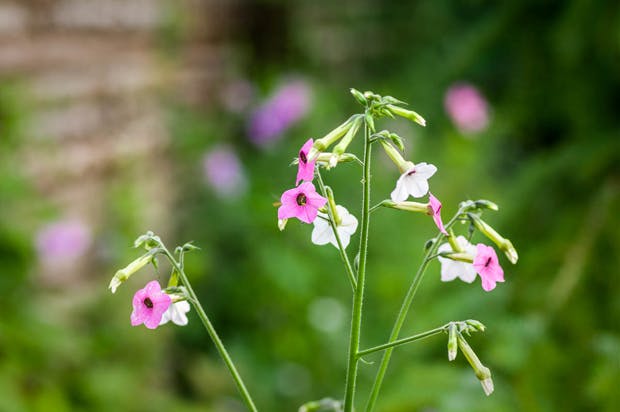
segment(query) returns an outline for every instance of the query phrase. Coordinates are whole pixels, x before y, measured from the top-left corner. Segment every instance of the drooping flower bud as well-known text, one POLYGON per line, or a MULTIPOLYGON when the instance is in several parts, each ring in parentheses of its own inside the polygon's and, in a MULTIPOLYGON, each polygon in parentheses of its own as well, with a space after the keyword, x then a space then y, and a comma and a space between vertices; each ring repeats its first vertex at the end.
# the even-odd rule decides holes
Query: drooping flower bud
POLYGON ((488 238, 495 243, 500 250, 502 250, 508 259, 512 264, 516 264, 518 258, 518 254, 516 250, 512 244, 509 240, 503 237, 489 225, 481 219, 477 214, 469 213, 468 215, 474 224, 477 229, 481 232, 488 238))
POLYGON ((456 326, 454 323, 450 323, 448 330, 448 342, 447 346, 448 350, 448 357, 449 361, 453 361, 456 358, 458 350, 458 343, 456 326))
POLYGON ((407 171, 412 169, 415 165, 411 162, 405 160, 397 149, 390 143, 384 140, 380 140, 381 144, 385 151, 388 156, 392 161, 398 168, 401 173, 405 173, 407 171))
POLYGON ((308 154, 308 161, 314 160, 318 157, 319 153, 325 151, 326 149, 345 135, 353 125, 354 121, 362 115, 354 115, 320 139, 315 141, 312 148, 308 154))
POLYGON ((408 110, 401 107, 394 105, 390 104, 386 106, 390 111, 392 113, 417 123, 422 126, 426 126, 426 122, 424 118, 420 115, 414 111, 408 110))
POLYGON ((117 271, 109 284, 109 288, 112 293, 115 293, 117 288, 124 282, 132 275, 152 261, 153 257, 153 253, 148 253, 133 261, 123 269, 117 271))
POLYGON ((458 344, 459 348, 473 369, 477 378, 478 378, 485 393, 488 397, 494 390, 494 387, 490 369, 484 366, 479 359, 473 350, 460 333, 457 336, 458 344))

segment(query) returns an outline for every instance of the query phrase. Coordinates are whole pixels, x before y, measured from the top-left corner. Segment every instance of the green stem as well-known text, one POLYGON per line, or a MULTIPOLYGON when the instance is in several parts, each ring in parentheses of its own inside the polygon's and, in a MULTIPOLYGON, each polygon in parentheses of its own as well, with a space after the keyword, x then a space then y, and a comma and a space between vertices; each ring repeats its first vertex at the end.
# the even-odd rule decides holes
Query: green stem
MULTIPOLYGON (((439 233, 435 239, 433 244, 428 250, 421 265, 416 273, 412 282, 406 294, 392 329, 388 342, 389 343, 396 341, 404 322, 423 276, 428 265, 432 259, 431 257, 436 251, 441 241, 445 235, 439 233)), ((367 412, 371 412, 375 406, 382 383, 384 377, 387 370, 393 349, 393 348, 387 348, 382 358, 365 410, 367 412)), ((462 213, 460 209, 457 213, 445 226, 446 230, 450 228, 462 213)))
POLYGON ((178 272, 184 286, 186 287, 190 300, 193 304, 198 315, 216 347, 220 355, 230 372, 249 411, 254 412, 258 411, 246 387, 233 362, 205 312, 196 295, 181 265, 177 263, 173 256, 168 250, 164 248, 164 252, 172 264, 178 272))
POLYGON ((380 345, 364 350, 358 352, 358 358, 362 357, 375 352, 384 350, 415 341, 419 340, 445 332, 449 324, 447 324, 440 327, 420 333, 415 335, 390 342, 380 345))
POLYGON ((357 354, 359 349, 362 315, 362 309, 365 277, 370 214, 369 210, 370 206, 370 177, 371 143, 369 137, 369 126, 365 122, 365 127, 364 163, 362 180, 363 186, 362 219, 359 252, 359 262, 357 280, 357 287, 354 294, 350 337, 348 359, 344 404, 344 412, 351 412, 353 409, 354 397, 356 384, 358 360, 357 354))
MULTIPOLYGON (((330 203, 328 201, 327 208, 329 220, 330 225, 335 235, 337 242, 339 251, 343 262, 346 268, 346 270, 353 292, 355 292, 357 285, 356 277, 348 256, 343 246, 335 224, 334 213, 331 209, 330 203)), ((318 184, 323 196, 327 198, 327 192, 321 175, 318 169, 317 170, 318 184)))

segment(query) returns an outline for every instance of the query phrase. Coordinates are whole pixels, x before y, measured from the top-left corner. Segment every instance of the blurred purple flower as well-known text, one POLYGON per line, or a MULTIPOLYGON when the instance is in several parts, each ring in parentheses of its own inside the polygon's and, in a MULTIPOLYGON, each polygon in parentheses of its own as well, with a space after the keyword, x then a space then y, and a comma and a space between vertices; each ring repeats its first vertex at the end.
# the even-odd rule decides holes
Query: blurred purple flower
POLYGON ((248 109, 255 96, 255 89, 252 83, 243 79, 239 79, 226 84, 220 94, 220 100, 222 104, 229 112, 236 113, 241 113, 248 109))
POLYGON ((309 85, 305 82, 301 80, 294 80, 286 83, 278 88, 271 97, 255 110, 250 119, 248 129, 248 133, 251 141, 259 146, 264 146, 274 141, 278 140, 285 131, 305 116, 310 107, 312 99, 312 93, 309 85))
POLYGON ((247 180, 241 163, 235 152, 229 146, 218 146, 204 155, 203 165, 204 175, 207 183, 211 186, 218 196, 225 198, 236 198, 242 195, 247 189, 247 180))
POLYGON ((80 257, 87 251, 91 244, 92 238, 90 228, 76 220, 61 220, 49 224, 44 227, 37 233, 35 242, 37 251, 40 259, 46 262, 54 262, 71 261, 80 257))
POLYGON ((465 83, 457 83, 450 87, 445 96, 444 103, 445 109, 455 126, 464 134, 471 134, 483 131, 488 127, 489 121, 489 111, 487 101, 473 85, 465 83))

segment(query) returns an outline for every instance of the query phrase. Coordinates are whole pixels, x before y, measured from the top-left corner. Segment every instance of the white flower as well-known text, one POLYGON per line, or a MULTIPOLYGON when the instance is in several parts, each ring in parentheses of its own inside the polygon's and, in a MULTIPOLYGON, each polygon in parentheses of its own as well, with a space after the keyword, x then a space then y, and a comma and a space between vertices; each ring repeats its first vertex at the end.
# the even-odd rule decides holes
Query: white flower
POLYGON ((391 199, 395 202, 404 202, 408 197, 410 195, 417 198, 422 197, 428 192, 429 188, 427 180, 433 176, 437 170, 436 166, 422 162, 410 168, 401 175, 398 180, 395 188, 391 195, 391 199))
MULTIPOLYGON (((441 281, 446 282, 454 280, 458 277, 465 282, 471 283, 475 280, 477 273, 472 263, 462 262, 439 256, 438 257, 441 264, 441 281)), ((458 236, 456 239, 457 244, 462 250, 464 252, 475 256, 477 252, 476 246, 470 244, 464 236, 458 236)), ((450 244, 448 243, 443 243, 438 249, 438 253, 449 252, 454 252, 450 244)))
MULTIPOLYGON (((313 221, 314 227, 311 238, 313 243, 319 245, 323 245, 330 243, 338 249, 338 243, 334 232, 330 224, 328 215, 319 211, 318 218, 313 221)), ((336 229, 341 241, 342 247, 346 248, 349 243, 351 237, 356 231, 358 224, 358 220, 343 207, 337 204, 336 209, 340 222, 337 226, 336 229)))
POLYGON ((186 300, 172 303, 166 312, 165 311, 160 322, 160 326, 164 324, 171 320, 171 321, 177 325, 184 326, 188 324, 187 311, 188 313, 190 309, 190 305, 186 300))

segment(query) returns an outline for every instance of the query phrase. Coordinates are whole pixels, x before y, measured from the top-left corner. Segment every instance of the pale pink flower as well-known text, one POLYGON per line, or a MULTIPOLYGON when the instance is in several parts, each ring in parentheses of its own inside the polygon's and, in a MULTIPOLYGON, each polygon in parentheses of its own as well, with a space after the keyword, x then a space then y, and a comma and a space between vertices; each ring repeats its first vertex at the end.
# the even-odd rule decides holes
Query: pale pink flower
POLYGON ((395 188, 391 194, 391 199, 395 202, 404 202, 410 195, 417 198, 422 197, 428 192, 429 188, 428 180, 434 175, 437 170, 436 166, 422 162, 421 162, 405 171, 399 178, 395 188))
POLYGON ((313 144, 313 139, 309 139, 301 148, 299 152, 298 161, 298 171, 296 181, 296 185, 303 180, 308 181, 312 181, 314 177, 315 160, 309 161, 308 158, 308 154, 313 144))
POLYGON ((163 314, 160 323, 160 325, 166 324, 167 322, 171 321, 175 324, 180 326, 184 326, 188 324, 187 314, 190 310, 190 306, 189 301, 183 300, 176 302, 172 303, 167 310, 163 314))
POLYGON ((303 182, 300 186, 286 191, 281 195, 281 205, 278 210, 278 219, 285 219, 295 217, 306 223, 312 223, 317 216, 319 208, 323 207, 328 200, 316 192, 314 185, 310 182, 303 182))
POLYGON ((504 282, 504 274, 503 270, 499 264, 497 255, 495 251, 492 247, 480 243, 476 245, 476 255, 473 262, 473 265, 477 272, 480 276, 482 281, 482 286, 485 291, 490 291, 494 289, 496 285, 496 282, 504 282))
POLYGON ((442 205, 440 201, 429 192, 429 210, 436 225, 441 232, 446 235, 448 234, 445 229, 442 221, 440 212, 442 205))
POLYGON ((204 177, 209 186, 211 186, 214 191, 219 197, 230 199, 239 197, 247 190, 247 179, 240 160, 234 150, 228 146, 222 145, 214 148, 204 155, 203 163, 204 177))
MULTIPOLYGON (((324 245, 330 243, 335 247, 338 248, 338 243, 334 232, 329 221, 328 214, 319 212, 318 217, 314 221, 314 228, 311 237, 312 243, 319 245, 324 245)), ((358 221, 356 217, 348 212, 348 210, 342 206, 338 205, 337 204, 336 209, 340 222, 336 224, 336 230, 341 242, 343 248, 347 247, 350 241, 350 237, 354 234, 358 226, 358 221)))
MULTIPOLYGON (((476 279, 476 270, 471 263, 451 259, 447 257, 438 256, 438 259, 441 264, 441 281, 446 282, 459 278, 464 282, 471 283, 476 279)), ((456 243, 462 252, 463 252, 475 257, 476 251, 476 247, 469 242, 464 236, 458 236, 456 239, 456 243)), ((455 253, 450 244, 448 243, 444 243, 438 247, 438 253, 455 253)))
POLYGON ((280 138, 285 131, 304 117, 310 108, 312 97, 312 93, 309 85, 304 80, 294 80, 286 83, 277 89, 272 96, 257 109, 252 116, 248 128, 249 137, 252 142, 259 146, 264 146, 280 138))
POLYGON ((144 288, 137 291, 133 298, 133 311, 131 315, 131 325, 136 326, 143 323, 148 329, 155 329, 160 324, 163 314, 167 311, 171 304, 171 297, 162 291, 158 281, 154 280, 146 284, 144 288))
POLYGON ((72 261, 82 256, 88 249, 92 242, 92 237, 90 228, 79 221, 75 220, 60 220, 47 225, 38 232, 35 243, 38 254, 41 260, 47 262, 61 262, 72 261))
POLYGON ((476 133, 484 130, 488 127, 489 121, 489 110, 486 100, 474 86, 466 83, 459 83, 450 87, 445 96, 444 103, 445 109, 455 126, 463 133, 467 134, 476 133))

